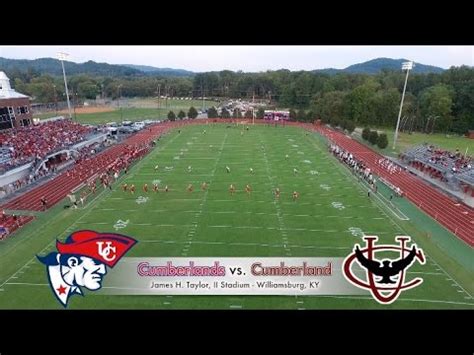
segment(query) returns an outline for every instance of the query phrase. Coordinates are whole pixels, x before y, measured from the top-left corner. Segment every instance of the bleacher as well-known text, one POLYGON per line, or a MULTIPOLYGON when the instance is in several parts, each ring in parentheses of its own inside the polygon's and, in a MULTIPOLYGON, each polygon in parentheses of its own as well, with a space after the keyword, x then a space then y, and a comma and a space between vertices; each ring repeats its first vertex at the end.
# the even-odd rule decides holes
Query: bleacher
POLYGON ((7 215, 2 211, 0 214, 0 241, 5 239, 11 234, 19 228, 33 220, 35 218, 32 216, 23 216, 7 215))
POLYGON ((6 164, 11 161, 12 157, 12 152, 10 147, 0 147, 0 165, 5 164, 6 164))
POLYGON ((438 179, 446 183, 451 187, 456 189, 465 188, 465 185, 474 187, 474 171, 473 167, 474 163, 472 157, 462 155, 459 151, 453 152, 446 151, 429 144, 422 144, 414 147, 401 154, 400 157, 404 162, 430 176, 430 177, 438 179))
POLYGON ((3 163, 0 161, 0 173, 7 171, 18 166, 26 164, 34 160, 73 145, 84 140, 94 129, 65 119, 59 121, 42 123, 38 125, 5 130, 0 132, 0 147, 4 148, 0 156, 3 157, 3 163), (7 148, 10 152, 10 158, 6 156, 7 148))

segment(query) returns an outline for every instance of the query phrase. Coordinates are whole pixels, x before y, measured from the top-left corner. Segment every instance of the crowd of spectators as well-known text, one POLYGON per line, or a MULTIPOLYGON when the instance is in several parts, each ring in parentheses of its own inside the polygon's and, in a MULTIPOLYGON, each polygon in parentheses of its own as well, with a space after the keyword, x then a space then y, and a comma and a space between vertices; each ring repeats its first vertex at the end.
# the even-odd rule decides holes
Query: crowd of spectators
POLYGON ((41 160, 47 155, 54 152, 71 146, 86 139, 86 136, 95 129, 66 119, 52 122, 48 122, 36 125, 4 130, 0 132, 0 174, 15 167, 37 160, 41 160))
MULTIPOLYGON (((400 155, 400 158, 411 166, 435 179, 445 182, 451 182, 458 183, 463 180, 469 183, 473 176, 472 172, 474 162, 472 157, 462 154, 458 149, 454 152, 438 148, 433 145, 424 144, 412 148, 400 155)), ((474 179, 472 183, 474 186, 474 179)))

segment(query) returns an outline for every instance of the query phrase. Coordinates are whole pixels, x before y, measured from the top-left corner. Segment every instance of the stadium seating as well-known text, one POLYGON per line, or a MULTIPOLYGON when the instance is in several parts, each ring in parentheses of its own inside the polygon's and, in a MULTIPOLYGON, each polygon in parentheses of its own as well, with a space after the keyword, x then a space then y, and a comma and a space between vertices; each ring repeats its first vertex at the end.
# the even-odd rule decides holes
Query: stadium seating
POLYGON ((94 129, 66 119, 57 121, 44 123, 38 125, 0 131, 0 147, 4 148, 0 152, 0 173, 35 160, 40 159, 51 153, 61 150, 85 139, 87 135, 94 129))
POLYGON ((0 218, 0 241, 6 238, 15 231, 19 228, 23 226, 33 220, 35 218, 32 216, 22 216, 6 215, 2 215, 0 218))
POLYGON ((474 209, 456 200, 451 199, 419 178, 404 170, 395 174, 391 174, 377 163, 384 158, 379 154, 363 144, 352 139, 341 133, 322 126, 318 127, 302 124, 303 127, 319 131, 323 135, 345 150, 352 153, 355 158, 371 168, 374 173, 388 181, 402 190, 405 197, 469 245, 474 247, 474 234, 472 233, 474 222, 474 209))
POLYGON ((424 144, 412 148, 400 155, 401 160, 433 178, 438 179, 448 184, 458 190, 462 187, 462 183, 472 186, 474 186, 474 163, 471 157, 462 155, 458 150, 455 153, 440 149, 432 145, 424 144))
POLYGON ((105 172, 116 169, 120 170, 127 166, 133 161, 140 158, 148 152, 151 141, 171 128, 180 124, 165 123, 150 127, 149 129, 143 130, 133 135, 121 143, 111 147, 96 155, 79 160, 72 169, 59 175, 47 183, 36 188, 31 191, 16 198, 4 205, 3 208, 18 210, 34 210, 38 211, 43 208, 39 200, 44 196, 48 202, 48 208, 53 206, 63 199, 69 192, 75 189, 86 181, 93 179, 105 172))

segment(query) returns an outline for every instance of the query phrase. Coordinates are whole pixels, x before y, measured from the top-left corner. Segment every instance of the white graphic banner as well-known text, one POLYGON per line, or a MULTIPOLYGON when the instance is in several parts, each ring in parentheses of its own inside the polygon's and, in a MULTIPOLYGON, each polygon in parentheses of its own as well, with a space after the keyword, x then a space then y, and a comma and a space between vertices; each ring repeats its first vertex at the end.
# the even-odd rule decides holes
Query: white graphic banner
POLYGON ((259 257, 246 258, 216 257, 175 257, 171 258, 124 258, 112 269, 108 270, 108 274, 102 289, 102 294, 127 295, 350 295, 365 294, 366 292, 350 284, 344 277, 342 271, 343 258, 259 257))

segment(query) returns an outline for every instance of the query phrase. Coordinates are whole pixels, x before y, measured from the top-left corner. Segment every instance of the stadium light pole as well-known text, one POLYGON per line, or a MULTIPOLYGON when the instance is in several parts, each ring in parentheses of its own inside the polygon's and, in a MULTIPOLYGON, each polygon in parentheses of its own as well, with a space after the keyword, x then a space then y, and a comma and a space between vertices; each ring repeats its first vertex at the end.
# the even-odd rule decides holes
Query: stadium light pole
POLYGON ((396 142, 398 137, 398 132, 402 110, 404 99, 407 83, 409 72, 413 67, 413 62, 411 61, 407 61, 409 62, 404 62, 402 65, 402 70, 406 70, 407 72, 401 101, 400 108, 397 121, 396 129, 394 135, 393 147, 391 148, 394 150, 396 146, 396 142))
POLYGON ((72 119, 71 108, 70 102, 68 89, 66 76, 64 64, 64 60, 68 58, 69 56, 69 54, 61 52, 59 54, 58 52, 57 58, 61 61, 65 86, 66 95, 67 99, 68 109, 69 118, 72 119))

